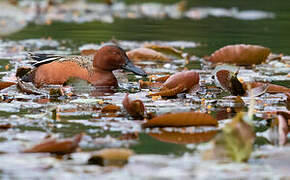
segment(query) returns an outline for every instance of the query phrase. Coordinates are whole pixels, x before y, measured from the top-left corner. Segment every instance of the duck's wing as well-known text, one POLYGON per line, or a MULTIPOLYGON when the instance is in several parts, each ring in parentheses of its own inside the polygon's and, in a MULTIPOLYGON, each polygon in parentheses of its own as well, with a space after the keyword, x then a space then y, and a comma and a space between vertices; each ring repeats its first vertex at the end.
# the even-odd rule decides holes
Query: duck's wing
POLYGON ((49 63, 64 58, 64 56, 55 55, 51 54, 41 54, 35 53, 37 54, 29 53, 30 58, 33 60, 31 63, 34 67, 39 67, 41 65, 49 63))

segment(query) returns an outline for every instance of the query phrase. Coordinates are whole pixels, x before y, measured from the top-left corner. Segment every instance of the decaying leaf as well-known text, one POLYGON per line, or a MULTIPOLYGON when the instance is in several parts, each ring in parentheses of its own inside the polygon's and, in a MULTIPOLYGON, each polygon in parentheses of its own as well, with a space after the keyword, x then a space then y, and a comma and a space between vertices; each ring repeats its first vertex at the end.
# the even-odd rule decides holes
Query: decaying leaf
POLYGON ((252 126, 243 120, 245 113, 241 112, 240 111, 233 119, 230 123, 226 124, 226 125, 222 130, 222 132, 217 135, 213 140, 214 147, 208 152, 205 154, 210 156, 206 158, 213 158, 217 159, 224 158, 230 158, 235 161, 239 162, 243 162, 247 161, 250 157, 251 153, 253 150, 253 145, 255 138, 255 134, 253 130, 252 126))
POLYGON ((229 45, 222 48, 214 52, 208 59, 210 61, 214 63, 220 63, 218 62, 224 63, 228 63, 240 65, 247 65, 260 64, 266 60, 270 53, 270 49, 262 46, 254 45, 247 45, 242 44, 238 45, 229 45))
POLYGON ((170 59, 163 54, 154 50, 147 48, 138 48, 127 52, 128 58, 134 61, 147 60, 152 60, 152 61, 156 60, 165 61, 169 61, 170 59))
POLYGON ((119 167, 123 166, 128 163, 128 161, 129 157, 133 155, 134 153, 133 151, 129 149, 119 148, 112 148, 110 149, 105 149, 98 151, 89 158, 88 163, 90 164, 94 164, 102 166, 119 166, 119 167))
POLYGON ((79 143, 81 140, 83 136, 83 133, 75 135, 73 138, 70 138, 59 140, 55 138, 46 139, 42 142, 24 151, 24 152, 29 153, 51 153, 62 154, 66 154, 74 152, 77 148, 79 143))
POLYGON ((191 71, 187 71, 179 72, 171 76, 166 80, 162 86, 161 91, 156 93, 150 94, 147 96, 174 96, 182 92, 189 92, 195 90, 197 90, 199 87, 199 73, 196 72, 192 70, 191 71))
POLYGON ((183 59, 183 55, 182 57, 183 52, 174 48, 170 46, 163 46, 151 44, 145 44, 144 46, 145 48, 149 48, 159 52, 165 54, 174 58, 178 58, 183 59))
POLYGON ((142 124, 143 129, 144 128, 163 127, 177 127, 196 126, 217 126, 218 124, 217 120, 208 114, 196 112, 183 112, 179 113, 170 113, 158 116, 142 124))
POLYGON ((140 100, 135 100, 133 101, 129 99, 128 94, 126 94, 124 99, 122 103, 124 108, 125 108, 125 109, 132 117, 137 118, 143 118, 144 116, 145 111, 145 107, 142 101, 140 100))
POLYGON ((37 88, 31 83, 27 83, 20 80, 17 81, 17 86, 21 91, 26 93, 28 94, 43 95, 47 95, 50 94, 46 91, 41 90, 37 88))
POLYGON ((218 71, 214 74, 215 80, 215 84, 219 87, 230 92, 234 95, 240 95, 240 96, 245 94, 245 91, 243 86, 241 82, 238 80, 237 75, 238 71, 236 72, 234 72, 227 70, 222 69, 218 71))
POLYGON ((206 142, 213 138, 216 134, 217 132, 218 131, 214 130, 203 132, 194 132, 192 133, 184 132, 168 131, 161 129, 160 132, 153 133, 149 133, 150 136, 160 141, 165 142, 173 143, 178 144, 186 144, 199 143, 206 142))
POLYGON ((16 84, 15 82, 0 82, 0 90, 4 89, 16 84))
POLYGON ((64 96, 64 92, 62 88, 52 88, 51 90, 50 88, 49 94, 52 99, 57 98, 61 96, 64 96))
POLYGON ((109 104, 109 105, 104 106, 101 111, 103 113, 115 113, 121 110, 122 109, 118 106, 113 104, 109 104))

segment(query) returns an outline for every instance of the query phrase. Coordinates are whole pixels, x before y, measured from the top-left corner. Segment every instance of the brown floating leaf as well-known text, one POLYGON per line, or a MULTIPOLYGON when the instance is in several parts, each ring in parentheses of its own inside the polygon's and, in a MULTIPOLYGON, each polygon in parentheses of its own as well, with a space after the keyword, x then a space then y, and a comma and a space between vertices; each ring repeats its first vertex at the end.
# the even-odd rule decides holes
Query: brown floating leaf
POLYGON ((192 71, 187 71, 179 72, 169 77, 165 82, 162 87, 160 92, 151 94, 147 95, 149 96, 174 96, 179 93, 186 91, 190 91, 199 87, 199 75, 197 72, 190 70, 192 71))
POLYGON ((166 81, 170 76, 171 75, 167 75, 165 76, 159 77, 154 80, 157 82, 166 82, 166 81))
POLYGON ((133 101, 129 99, 128 94, 126 94, 124 99, 122 103, 123 105, 123 106, 130 115, 135 118, 143 118, 144 116, 145 108, 143 102, 140 100, 135 100, 133 101))
POLYGON ((158 116, 142 124, 143 129, 144 128, 163 127, 177 127, 196 126, 217 126, 218 124, 217 120, 208 114, 196 112, 183 112, 179 113, 170 113, 158 116))
POLYGON ((4 89, 16 84, 15 82, 0 82, 0 90, 4 89))
POLYGON ((127 52, 128 58, 134 61, 147 60, 156 60, 165 61, 169 61, 170 59, 163 54, 154 50, 147 48, 138 48, 127 52))
POLYGON ((121 110, 122 109, 118 106, 111 104, 107 105, 106 106, 102 108, 101 112, 104 113, 115 113, 121 110))
POLYGON ((261 86, 252 86, 252 83, 243 83, 244 90, 245 88, 247 91, 245 95, 248 96, 250 96, 251 91, 252 92, 254 97, 259 96, 267 92, 267 90, 269 86, 269 85, 265 83, 260 85, 261 86))
POLYGON ((262 46, 254 45, 247 45, 241 44, 239 45, 229 45, 222 48, 214 52, 208 59, 210 61, 214 63, 220 63, 218 62, 225 63, 229 63, 241 65, 246 65, 259 64, 265 61, 268 56, 270 53, 270 49, 262 46))
POLYGON ((119 148, 113 148, 109 149, 105 149, 98 151, 93 155, 89 158, 88 163, 90 164, 94 164, 102 166, 122 166, 126 164, 127 164, 129 157, 133 155, 134 153, 133 151, 129 149, 119 148))
POLYGON ((238 80, 237 75, 237 73, 229 71, 230 70, 220 70, 216 72, 215 77, 215 81, 216 85, 222 87, 222 88, 231 92, 231 94, 236 95, 244 95, 245 93, 244 87, 243 87, 242 83, 238 80))
POLYGON ((183 59, 182 52, 183 54, 183 52, 174 48, 170 46, 163 46, 151 44, 147 44, 143 46, 146 48, 149 48, 164 54, 175 57, 183 59))
POLYGON ((166 131, 162 129, 160 131, 162 132, 158 133, 149 133, 150 136, 160 141, 165 142, 180 144, 186 144, 199 143, 206 142, 213 138, 216 134, 217 132, 216 130, 204 132, 188 133, 166 131))
POLYGON ((81 55, 84 56, 94 55, 97 51, 96 49, 85 49, 81 51, 81 55))
POLYGON ((0 123, 0 129, 8 129, 13 127, 12 124, 8 123, 0 123))
MULTIPOLYGON (((271 93, 289 93, 290 91, 290 89, 286 87, 278 85, 268 83, 258 82, 251 82, 250 84, 251 88, 263 87, 263 86, 267 85, 267 87, 266 92, 271 93)), ((246 85, 244 82, 243 86, 246 87, 246 85)))
POLYGON ((199 84, 199 73, 192 70, 190 71, 185 71, 179 72, 171 76, 167 79, 163 85, 164 88, 166 88, 170 89, 175 87, 180 84, 183 84, 183 86, 186 90, 190 90, 195 87, 195 86, 199 84))
POLYGON ((61 139, 63 140, 57 140, 56 138, 52 138, 44 140, 44 141, 39 144, 36 145, 31 148, 24 151, 24 152, 29 153, 43 153, 47 152, 48 153, 65 154, 74 152, 77 148, 79 143, 81 140, 83 136, 83 133, 75 135, 73 138, 61 139))

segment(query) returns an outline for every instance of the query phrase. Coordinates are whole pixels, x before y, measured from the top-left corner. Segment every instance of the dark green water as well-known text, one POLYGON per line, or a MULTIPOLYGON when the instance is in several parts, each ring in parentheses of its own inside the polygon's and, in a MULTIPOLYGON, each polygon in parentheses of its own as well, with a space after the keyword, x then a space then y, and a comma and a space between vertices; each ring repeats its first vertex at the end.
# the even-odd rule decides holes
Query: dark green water
MULTIPOLYGON (((57 40, 71 40, 74 47, 86 43, 97 43, 110 40, 113 37, 122 40, 134 40, 138 41, 151 40, 165 40, 167 41, 182 40, 198 42, 203 45, 193 50, 196 55, 203 56, 211 53, 215 50, 225 45, 242 43, 262 45, 271 48, 272 52, 290 54, 289 44, 290 36, 290 13, 286 7, 290 7, 290 2, 286 1, 260 1, 237 1, 233 0, 221 1, 207 0, 205 1, 188 1, 188 7, 214 7, 229 8, 236 7, 240 10, 261 10, 271 12, 275 14, 275 18, 271 19, 255 20, 239 20, 231 18, 219 18, 211 17, 200 20, 190 20, 186 18, 175 20, 167 19, 163 20, 145 19, 130 20, 116 19, 114 23, 110 24, 95 22, 81 24, 55 23, 49 26, 45 25, 40 26, 32 24, 27 27, 19 33, 11 35, 8 39, 17 40, 31 38, 35 38, 50 37, 57 40)), ((175 1, 166 1, 168 3, 175 1)), ((135 1, 127 1, 131 3, 135 1)))

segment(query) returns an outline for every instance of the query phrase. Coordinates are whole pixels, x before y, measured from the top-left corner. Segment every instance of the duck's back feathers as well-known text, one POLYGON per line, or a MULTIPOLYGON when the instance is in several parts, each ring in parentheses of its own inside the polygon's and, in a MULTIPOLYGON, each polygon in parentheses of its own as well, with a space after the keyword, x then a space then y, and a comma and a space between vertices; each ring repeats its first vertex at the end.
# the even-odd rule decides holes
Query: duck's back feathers
POLYGON ((32 63, 33 66, 35 67, 39 67, 41 65, 53 62, 54 61, 58 60, 64 57, 62 56, 61 56, 50 54, 37 54, 29 53, 30 58, 33 60, 32 63))

